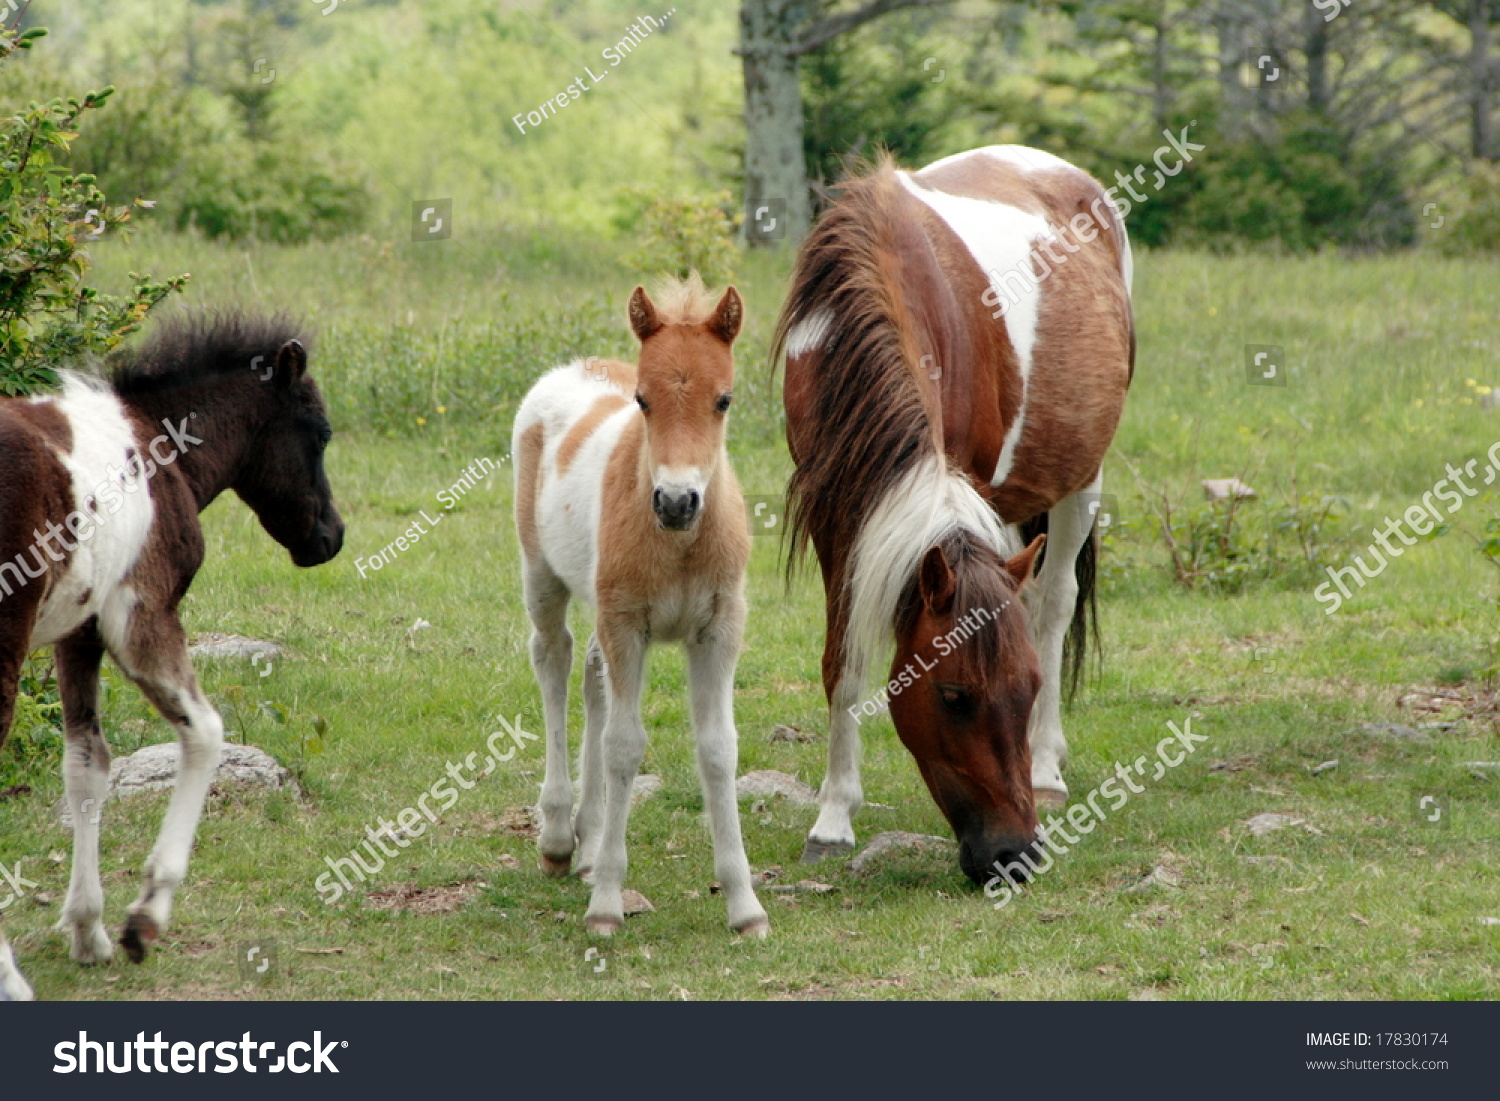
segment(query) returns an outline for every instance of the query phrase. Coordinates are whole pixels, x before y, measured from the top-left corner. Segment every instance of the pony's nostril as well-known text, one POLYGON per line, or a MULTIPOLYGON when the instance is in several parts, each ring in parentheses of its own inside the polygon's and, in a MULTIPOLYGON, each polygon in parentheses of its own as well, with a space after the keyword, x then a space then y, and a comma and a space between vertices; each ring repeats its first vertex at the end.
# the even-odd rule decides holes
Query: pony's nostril
POLYGON ((663 507, 663 495, 661 490, 658 488, 653 491, 652 500, 652 506, 655 511, 661 512, 663 507))
POLYGON ((690 516, 696 514, 699 508, 701 498, 697 491, 690 491, 688 495, 687 504, 687 511, 690 516))

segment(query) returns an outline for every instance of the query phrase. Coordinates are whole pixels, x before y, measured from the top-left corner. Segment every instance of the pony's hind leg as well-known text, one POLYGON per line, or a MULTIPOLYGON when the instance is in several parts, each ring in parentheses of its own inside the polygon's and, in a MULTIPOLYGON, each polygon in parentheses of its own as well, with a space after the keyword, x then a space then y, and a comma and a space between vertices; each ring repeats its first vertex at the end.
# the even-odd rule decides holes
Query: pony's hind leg
POLYGON ((603 651, 609 667, 607 681, 608 711, 599 748, 605 783, 603 818, 593 870, 593 886, 584 924, 588 932, 609 937, 624 923, 622 888, 627 867, 626 832, 633 781, 638 772, 646 744, 646 732, 639 715, 644 676, 646 643, 643 635, 627 628, 614 632, 614 637, 602 640, 603 651))
POLYGON ((586 652, 583 681, 585 725, 580 756, 581 785, 575 827, 579 858, 577 870, 580 877, 590 876, 595 861, 604 808, 605 788, 602 737, 607 711, 606 665, 596 636, 591 636, 586 652))
POLYGON ((99 669, 104 650, 92 622, 56 647, 56 668, 64 712, 65 744, 63 768, 67 803, 73 826, 74 850, 69 889, 57 928, 71 935, 70 958, 84 965, 105 962, 113 955, 113 944, 102 922, 104 899, 99 870, 99 847, 101 814, 108 794, 111 754, 101 728, 98 710, 99 669))
MULTIPOLYGON (((0 746, 4 743, 12 719, 18 687, 20 668, 25 655, 26 638, 7 640, 0 636, 0 746), (4 645, 8 640, 12 645, 4 645)), ((34 996, 32 989, 16 964, 11 947, 4 933, 0 930, 0 1001, 30 1001, 34 996)))
POLYGON ((570 595, 564 583, 545 564, 528 562, 524 577, 525 603, 534 628, 530 645, 531 661, 542 693, 546 742, 546 766, 540 801, 542 825, 538 840, 540 868, 551 877, 567 875, 574 847, 571 780, 569 772, 567 726, 568 679, 573 658, 573 638, 565 623, 570 595))
POLYGON ((733 713, 733 680, 740 640, 739 626, 715 625, 688 644, 688 676, 700 778, 714 846, 716 875, 725 891, 730 928, 745 935, 763 937, 769 934, 769 919, 754 893, 742 837, 735 785, 737 769, 737 737, 733 713))
POLYGON ((1059 810, 1066 806, 1068 790, 1062 774, 1067 762, 1067 747, 1061 721, 1061 690, 1064 642, 1073 618, 1079 588, 1076 573, 1077 558, 1093 530, 1094 516, 1089 503, 1097 500, 1101 482, 1098 478, 1084 491, 1066 497, 1049 511, 1045 562, 1036 580, 1023 591, 1030 613, 1032 638, 1041 666, 1042 684, 1030 717, 1028 737, 1032 761, 1032 783, 1037 811, 1059 810))
POLYGON ((177 730, 182 760, 158 838, 147 860, 140 894, 127 910, 127 922, 119 942, 133 962, 142 962, 151 944, 167 926, 175 893, 186 876, 195 834, 210 785, 220 761, 224 729, 221 718, 204 696, 191 664, 182 627, 173 612, 162 610, 148 616, 138 610, 130 625, 130 637, 122 652, 111 644, 111 652, 165 720, 177 730))

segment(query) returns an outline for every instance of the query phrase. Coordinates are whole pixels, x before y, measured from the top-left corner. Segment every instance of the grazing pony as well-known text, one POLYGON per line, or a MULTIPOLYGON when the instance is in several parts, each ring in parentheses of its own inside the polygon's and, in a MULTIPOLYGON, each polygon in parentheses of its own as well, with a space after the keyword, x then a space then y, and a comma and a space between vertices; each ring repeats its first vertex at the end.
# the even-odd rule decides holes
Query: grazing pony
POLYGON ((733 681, 746 613, 743 589, 750 544, 742 496, 724 448, 734 371, 732 346, 742 324, 743 302, 731 286, 715 304, 696 277, 666 289, 658 305, 638 286, 629 300, 628 320, 641 345, 638 365, 594 359, 553 369, 532 388, 516 416, 512 454, 516 456, 516 519, 523 556, 524 598, 533 626, 531 658, 543 695, 547 750, 539 847, 541 868, 549 875, 566 875, 577 843, 580 876, 592 876, 593 889, 585 920, 589 932, 609 936, 623 923, 622 887, 627 865, 625 835, 632 787, 647 741, 640 715, 647 647, 654 641, 682 641, 687 653, 690 697, 700 777, 731 928, 743 934, 765 936, 770 924, 752 889, 736 802, 737 737, 733 716, 733 681), (594 607, 596 621, 584 668, 585 726, 581 757, 582 784, 575 822, 567 752, 567 684, 574 653, 565 613, 573 596, 594 607))
POLYGON ((960 843, 960 867, 978 883, 1036 844, 1037 805, 1058 810, 1066 804, 1066 747, 1059 716, 1066 641, 1075 682, 1084 653, 1092 600, 1101 464, 1119 421, 1134 362, 1130 250, 1122 220, 1106 191, 1090 175, 1047 153, 1012 145, 974 150, 907 173, 885 159, 866 177, 851 180, 803 244, 776 334, 777 355, 784 354, 787 434, 796 469, 788 489, 793 560, 811 542, 823 570, 827 629, 821 670, 830 710, 828 771, 803 859, 853 847, 852 815, 861 805, 859 724, 883 702, 960 843), (868 667, 894 635, 896 650, 890 681, 871 702, 864 695, 868 667))
MULTIPOLYGON (((65 726, 63 772, 74 837, 73 872, 59 927, 71 934, 71 958, 83 964, 107 961, 114 949, 101 921, 104 903, 98 860, 101 812, 108 793, 110 756, 98 713, 99 667, 106 651, 179 734, 182 764, 158 839, 145 865, 139 897, 130 907, 120 944, 139 963, 168 922, 173 896, 185 876, 200 814, 220 757, 223 723, 198 686, 177 609, 205 556, 199 513, 223 491, 235 490, 299 567, 319 565, 339 553, 345 532, 324 472, 323 451, 332 433, 319 391, 307 373, 306 352, 290 322, 223 315, 204 320, 169 324, 139 351, 120 357, 109 379, 65 373, 59 395, 0 401, 0 742, 11 725, 21 666, 31 649, 53 644, 65 726)), ((0 999, 28 999, 32 993, 0 936, 0 999)))

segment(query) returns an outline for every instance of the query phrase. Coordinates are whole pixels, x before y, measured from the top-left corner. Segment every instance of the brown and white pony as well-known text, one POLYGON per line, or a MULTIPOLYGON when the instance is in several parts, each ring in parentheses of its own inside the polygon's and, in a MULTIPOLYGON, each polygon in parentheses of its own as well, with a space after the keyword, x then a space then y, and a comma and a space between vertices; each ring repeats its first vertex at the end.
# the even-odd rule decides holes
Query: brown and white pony
POLYGON ((737 736, 733 716, 733 681, 746 615, 743 578, 751 547, 742 496, 724 448, 734 374, 732 346, 742 324, 743 302, 731 286, 715 304, 695 277, 667 289, 658 305, 638 286, 629 300, 629 324, 641 343, 638 365, 595 358, 553 369, 531 389, 516 416, 512 452, 516 457, 516 518, 522 550, 525 604, 534 626, 530 655, 543 694, 547 747, 539 849, 542 870, 565 876, 577 845, 580 876, 592 876, 593 889, 585 920, 589 932, 609 936, 623 923, 622 887, 626 870, 625 834, 632 786, 647 742, 640 714, 647 648, 655 641, 681 641, 687 651, 689 690, 701 781, 731 928, 747 935, 766 936, 770 924, 752 889, 736 803, 737 736), (571 597, 594 607, 596 623, 586 654, 583 682, 585 711, 579 807, 573 819, 566 718, 573 640, 565 620, 571 597))
POLYGON ((1066 746, 1059 718, 1066 640, 1076 677, 1093 598, 1094 521, 1103 459, 1120 418, 1134 360, 1130 245, 1113 201, 1090 175, 1049 154, 1020 146, 975 149, 909 173, 884 160, 870 175, 849 181, 802 246, 775 342, 786 360, 785 399, 790 449, 797 467, 789 489, 793 553, 811 543, 822 567, 827 603, 823 679, 830 710, 829 766, 803 859, 853 847, 852 815, 862 804, 859 733, 868 667, 894 635, 896 648, 890 683, 878 694, 958 838, 963 872, 980 884, 1037 841, 1037 807, 1064 807, 1066 746), (1036 582, 1026 584, 1044 533, 1047 545, 1036 582))
MULTIPOLYGON (((323 451, 332 433, 318 389, 307 373, 306 352, 290 322, 223 315, 201 321, 170 324, 139 351, 121 358, 109 379, 66 373, 58 395, 0 401, 0 743, 11 725, 22 661, 36 648, 53 645, 65 723, 64 780, 75 838, 71 880, 59 927, 71 934, 71 958, 83 964, 107 961, 114 948, 101 920, 104 903, 98 860, 101 812, 108 793, 110 754, 98 714, 99 668, 106 651, 178 732, 182 763, 166 814, 119 943, 137 963, 167 925, 174 893, 185 877, 197 825, 220 755, 223 723, 198 686, 177 609, 206 554, 198 513, 226 489, 236 491, 299 566, 321 565, 339 552, 345 532, 324 472, 323 451)), ((32 992, 0 935, 0 999, 30 999, 32 992)))

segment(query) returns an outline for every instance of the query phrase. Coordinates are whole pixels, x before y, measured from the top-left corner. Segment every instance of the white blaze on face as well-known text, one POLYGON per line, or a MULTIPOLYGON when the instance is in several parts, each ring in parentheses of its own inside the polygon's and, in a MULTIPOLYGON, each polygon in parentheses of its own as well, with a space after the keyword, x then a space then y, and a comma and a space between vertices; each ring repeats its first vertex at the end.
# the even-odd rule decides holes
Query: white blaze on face
POLYGON ((1038 242, 1055 237, 1046 219, 1007 204, 956 196, 922 187, 903 171, 896 176, 911 194, 929 206, 957 235, 987 278, 995 301, 1005 308, 1002 319, 1017 360, 1021 382, 1021 393, 1016 415, 1007 430, 991 484, 998 487, 1008 478, 1024 427, 1027 393, 1037 332, 1042 289, 1031 255, 1038 242))

